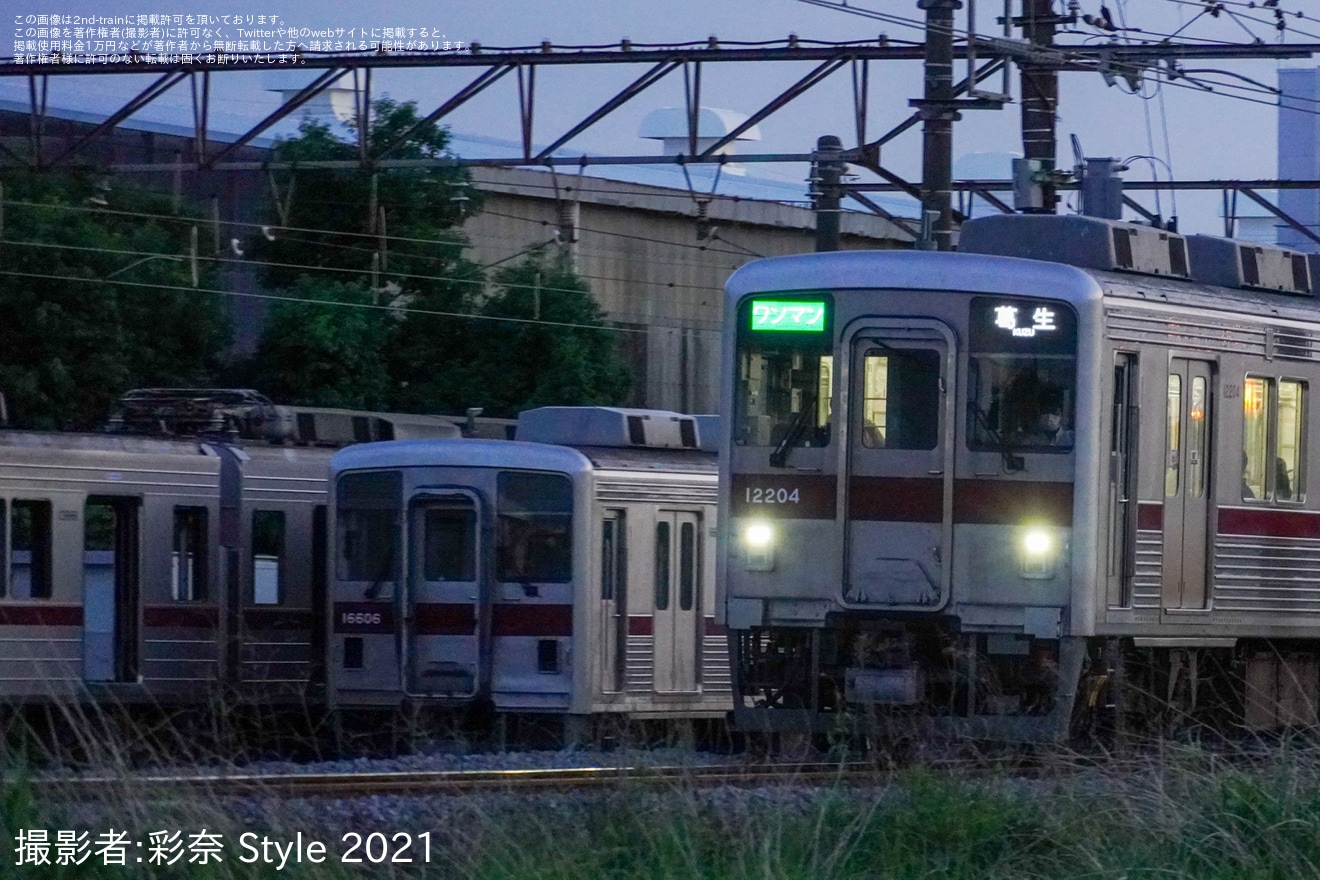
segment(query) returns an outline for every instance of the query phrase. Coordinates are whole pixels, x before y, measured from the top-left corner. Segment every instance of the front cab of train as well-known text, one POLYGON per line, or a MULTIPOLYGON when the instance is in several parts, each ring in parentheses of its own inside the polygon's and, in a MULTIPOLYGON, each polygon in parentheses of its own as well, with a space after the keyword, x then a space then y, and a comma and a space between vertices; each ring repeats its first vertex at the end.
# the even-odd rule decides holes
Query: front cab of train
POLYGON ((721 464, 724 533, 719 599, 734 651, 735 721, 742 729, 835 728, 845 719, 879 712, 954 725, 1009 719, 1020 727, 1052 723, 1059 666, 1081 661, 1066 645, 1076 566, 1072 537, 1079 500, 1074 478, 1080 460, 1095 460, 1095 440, 1078 426, 1093 423, 1095 369, 1078 351, 1100 295, 1089 277, 1072 268, 966 255, 897 253, 840 253, 764 260, 740 270, 728 284, 724 410, 732 415, 721 464))
POLYGON ((587 459, 570 449, 509 441, 439 440, 368 444, 342 451, 333 460, 332 594, 329 673, 330 699, 336 708, 430 705, 454 707, 485 705, 504 711, 565 712, 573 700, 572 637, 575 554, 584 553, 574 540, 574 515, 587 504, 587 459))

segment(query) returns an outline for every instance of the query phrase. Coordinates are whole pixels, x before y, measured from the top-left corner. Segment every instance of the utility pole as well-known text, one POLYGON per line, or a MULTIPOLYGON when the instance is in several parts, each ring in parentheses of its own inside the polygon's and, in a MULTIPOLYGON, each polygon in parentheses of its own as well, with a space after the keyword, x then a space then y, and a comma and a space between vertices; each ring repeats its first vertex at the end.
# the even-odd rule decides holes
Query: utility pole
POLYGON ((811 187, 816 224, 815 250, 819 252, 839 250, 840 243, 841 182, 845 165, 838 157, 842 151, 842 141, 837 136, 827 135, 818 138, 816 149, 818 157, 813 169, 811 187))
POLYGON ((952 210, 952 140, 953 122, 960 118, 955 108, 955 93, 953 85, 954 37, 954 12, 962 6, 961 0, 919 0, 918 7, 926 11, 924 98, 915 104, 920 108, 923 121, 923 171, 921 188, 923 213, 932 220, 930 241, 921 243, 925 247, 943 251, 952 250, 953 217, 952 210))
MULTIPOLYGON (((1056 116, 1058 100, 1058 79, 1056 70, 1024 59, 1019 64, 1022 114, 1021 125, 1024 161, 1020 172, 1015 169, 1015 179, 1024 181, 1024 189, 1018 193, 1015 208, 1028 213, 1054 213, 1057 201, 1055 172, 1056 168, 1056 116), (1033 185, 1025 186, 1027 176, 1033 185)), ((1055 17, 1053 0, 1022 0, 1022 16, 1017 23, 1022 29, 1025 39, 1035 46, 1053 47, 1057 23, 1066 20, 1055 17)))

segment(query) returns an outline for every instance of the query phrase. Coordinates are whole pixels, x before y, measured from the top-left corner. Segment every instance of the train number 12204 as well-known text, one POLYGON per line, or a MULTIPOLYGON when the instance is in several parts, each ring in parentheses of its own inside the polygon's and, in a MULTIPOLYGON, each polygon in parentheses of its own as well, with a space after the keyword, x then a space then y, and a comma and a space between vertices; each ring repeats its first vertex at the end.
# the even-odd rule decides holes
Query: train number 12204
POLYGON ((790 489, 783 487, 778 488, 746 487, 745 492, 745 503, 752 504, 795 504, 800 502, 799 489, 795 488, 790 489))

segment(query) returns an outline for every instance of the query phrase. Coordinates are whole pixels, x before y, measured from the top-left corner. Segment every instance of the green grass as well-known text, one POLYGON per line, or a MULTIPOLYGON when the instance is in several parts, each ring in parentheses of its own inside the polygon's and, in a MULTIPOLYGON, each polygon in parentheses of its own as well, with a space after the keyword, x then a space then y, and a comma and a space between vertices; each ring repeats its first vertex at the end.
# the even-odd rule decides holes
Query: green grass
POLYGON ((780 880, 828 878, 1044 878, 1295 880, 1320 876, 1320 753, 1283 746, 1256 758, 1221 759, 1191 747, 1166 746, 1159 756, 1031 779, 1011 776, 959 779, 941 770, 908 769, 881 786, 770 786, 750 792, 676 784, 663 790, 642 786, 607 792, 410 799, 380 825, 367 818, 337 827, 318 803, 269 804, 258 825, 242 826, 231 803, 213 799, 146 802, 128 785, 106 803, 36 803, 21 773, 0 777, 0 878, 163 877, 229 878, 359 876, 357 871, 334 864, 274 869, 238 863, 237 834, 252 829, 287 841, 298 831, 328 842, 335 853, 342 831, 433 832, 431 866, 361 866, 375 876, 459 877, 477 880, 585 880, 589 878, 780 880), (109 821, 140 839, 157 828, 214 829, 226 834, 225 862, 204 872, 185 864, 162 870, 104 868, 92 859, 81 868, 13 866, 13 840, 20 828, 82 828, 99 834, 109 821))

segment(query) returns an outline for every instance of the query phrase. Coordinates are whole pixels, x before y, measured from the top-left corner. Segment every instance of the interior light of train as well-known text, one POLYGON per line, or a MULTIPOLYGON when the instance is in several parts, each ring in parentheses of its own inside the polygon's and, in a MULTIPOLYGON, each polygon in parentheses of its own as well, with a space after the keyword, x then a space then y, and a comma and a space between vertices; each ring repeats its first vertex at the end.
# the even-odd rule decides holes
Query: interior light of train
POLYGON ((787 332, 825 332, 826 303, 822 301, 810 301, 798 300, 786 301, 764 300, 753 300, 751 304, 751 330, 756 331, 787 332))

